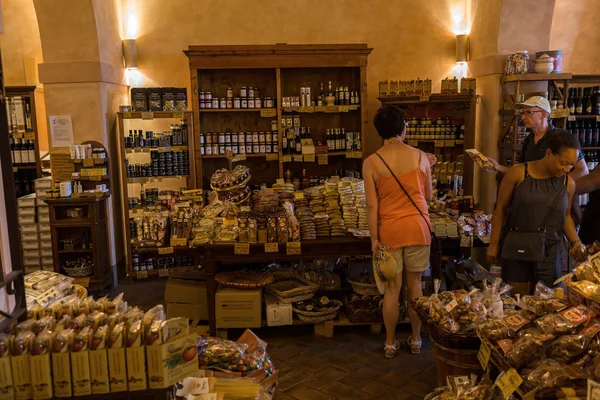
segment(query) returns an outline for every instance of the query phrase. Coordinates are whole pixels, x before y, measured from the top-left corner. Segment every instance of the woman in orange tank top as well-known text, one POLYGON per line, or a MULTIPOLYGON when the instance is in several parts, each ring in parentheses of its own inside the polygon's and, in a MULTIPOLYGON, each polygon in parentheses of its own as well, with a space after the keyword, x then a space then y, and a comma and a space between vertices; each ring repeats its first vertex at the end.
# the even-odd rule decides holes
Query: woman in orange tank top
MULTIPOLYGON (((367 218, 374 252, 384 245, 396 260, 396 279, 386 282, 383 306, 383 314, 386 330, 385 357, 392 358, 400 346, 395 337, 395 329, 399 316, 399 299, 404 271, 409 300, 421 297, 421 276, 429 267, 429 262, 431 238, 428 205, 432 195, 431 172, 428 158, 423 152, 403 143, 406 131, 406 126, 403 111, 395 106, 383 106, 374 117, 374 124, 379 134, 384 140, 384 144, 377 152, 366 159, 363 165, 363 174, 367 203, 367 218), (415 204, 413 204, 394 178, 398 179, 415 204)), ((409 308, 412 333, 407 342, 412 354, 419 354, 421 346, 420 321, 415 311, 409 308)))

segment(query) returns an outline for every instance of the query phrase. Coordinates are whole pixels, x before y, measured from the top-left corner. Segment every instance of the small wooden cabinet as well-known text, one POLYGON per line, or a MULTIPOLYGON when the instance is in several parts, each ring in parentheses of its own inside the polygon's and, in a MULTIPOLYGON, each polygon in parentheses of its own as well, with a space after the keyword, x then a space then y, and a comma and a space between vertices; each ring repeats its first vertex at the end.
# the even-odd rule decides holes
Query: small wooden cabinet
POLYGON ((59 199, 45 199, 50 207, 50 216, 51 234, 55 272, 66 274, 63 268, 66 262, 80 258, 89 258, 93 265, 92 274, 80 280, 90 291, 101 292, 112 285, 113 280, 110 265, 108 246, 109 240, 108 235, 106 201, 108 197, 94 197, 59 199), (68 249, 61 245, 65 240, 71 243, 68 249))

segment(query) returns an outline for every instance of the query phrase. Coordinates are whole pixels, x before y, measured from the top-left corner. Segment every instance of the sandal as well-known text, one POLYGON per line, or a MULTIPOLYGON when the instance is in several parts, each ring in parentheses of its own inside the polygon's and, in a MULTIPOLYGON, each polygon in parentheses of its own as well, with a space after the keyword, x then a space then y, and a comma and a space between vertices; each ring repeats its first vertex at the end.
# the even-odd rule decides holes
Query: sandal
POLYGON ((422 345, 422 341, 419 341, 415 343, 412 342, 412 337, 409 337, 407 340, 407 345, 409 346, 411 354, 416 355, 420 354, 421 349, 422 345))
POLYGON ((385 344, 384 347, 384 354, 385 358, 390 359, 394 357, 396 352, 400 347, 400 344, 397 340, 393 345, 385 344))

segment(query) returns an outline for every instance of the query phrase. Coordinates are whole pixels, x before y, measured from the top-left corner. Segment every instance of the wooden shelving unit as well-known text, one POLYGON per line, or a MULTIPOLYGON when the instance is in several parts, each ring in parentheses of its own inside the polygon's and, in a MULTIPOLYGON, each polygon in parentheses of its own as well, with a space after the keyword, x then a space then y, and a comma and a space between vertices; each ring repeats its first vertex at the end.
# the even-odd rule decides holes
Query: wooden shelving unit
POLYGON ((91 255, 90 259, 93 265, 93 271, 91 276, 82 279, 78 282, 85 285, 90 291, 101 292, 112 286, 113 278, 110 269, 109 254, 107 250, 109 241, 108 234, 106 203, 108 196, 100 197, 86 197, 63 199, 45 199, 50 207, 50 222, 55 272, 65 274, 62 268, 67 261, 91 255), (89 241, 90 249, 59 250, 59 240, 76 240, 82 237, 85 234, 89 241), (82 213, 82 218, 68 218, 67 209, 80 208, 82 213))
POLYGON ((366 107, 361 106, 367 104, 366 79, 367 58, 372 50, 365 44, 315 45, 279 45, 222 46, 189 46, 185 53, 189 59, 192 93, 192 107, 194 114, 194 145, 196 157, 196 183, 198 188, 208 188, 210 176, 217 170, 228 167, 228 160, 222 155, 202 156, 200 150, 199 133, 224 132, 271 131, 271 121, 277 119, 277 160, 266 160, 267 154, 247 154, 246 159, 239 162, 251 168, 252 178, 250 184, 266 183, 271 184, 284 177, 284 171, 289 169, 295 178, 301 178, 302 169, 306 169, 309 176, 331 175, 337 170, 361 171, 362 158, 331 157, 338 154, 328 153, 328 165, 319 165, 315 156, 315 162, 287 162, 282 151, 282 136, 285 132, 282 123, 282 117, 289 115, 300 115, 301 126, 311 126, 311 139, 325 143, 325 133, 327 128, 343 128, 348 132, 359 132, 361 139, 361 148, 364 148, 365 128, 368 123, 366 107), (348 86, 350 91, 358 91, 359 105, 310 107, 282 107, 282 97, 300 96, 300 87, 310 87, 313 100, 319 93, 319 83, 324 82, 326 92, 328 81, 332 81, 332 87, 348 86), (260 91, 259 98, 274 97, 274 109, 200 109, 198 93, 211 91, 214 97, 225 97, 227 87, 231 87, 236 98, 242 86, 257 87, 260 91), (278 167, 274 168, 274 161, 278 161, 278 167))
POLYGON ((432 94, 428 96, 378 97, 382 105, 396 105, 404 110, 407 120, 413 117, 419 118, 424 117, 429 117, 433 119, 440 117, 450 117, 453 122, 457 121, 465 125, 463 140, 430 139, 417 139, 407 140, 407 143, 428 152, 444 156, 445 161, 463 161, 463 181, 464 193, 469 195, 473 194, 473 180, 474 166, 469 157, 464 157, 464 149, 475 148, 475 131, 476 111, 479 95, 452 95, 432 94))
MULTIPOLYGON (((178 190, 184 187, 190 189, 196 188, 194 149, 194 120, 192 112, 121 112, 117 113, 118 129, 119 170, 121 194, 121 208, 123 225, 126 266, 126 273, 131 281, 139 275, 133 271, 133 253, 159 256, 159 247, 139 247, 131 242, 129 223, 130 217, 135 216, 139 209, 131 210, 128 201, 129 197, 140 197, 136 195, 147 185, 161 189, 178 190), (127 178, 127 161, 128 157, 135 157, 138 162, 150 163, 150 151, 189 151, 189 175, 177 175, 127 178), (153 131, 156 133, 160 131, 169 131, 169 124, 178 123, 183 119, 188 127, 187 146, 150 147, 138 148, 126 148, 124 138, 129 130, 153 131)), ((188 247, 173 247, 173 252, 168 255, 177 256, 184 252, 190 253, 188 247)), ((148 274, 140 274, 139 278, 158 276, 158 270, 155 271, 142 271, 148 274)), ((194 263, 198 266, 198 257, 194 255, 194 263)))
MULTIPOLYGON (((543 74, 529 73, 531 74, 507 75, 503 76, 501 80, 502 99, 503 107, 499 112, 501 116, 501 133, 498 143, 498 148, 500 156, 498 160, 502 165, 507 165, 506 159, 510 157, 510 165, 514 165, 518 159, 518 155, 522 148, 519 142, 518 137, 520 118, 520 113, 514 109, 515 105, 519 102, 519 98, 523 91, 524 85, 528 83, 541 82, 548 82, 548 87, 553 87, 559 98, 563 100, 565 108, 568 102, 569 82, 573 76, 571 73, 559 73, 543 74)), ((556 118, 553 118, 554 125, 565 129, 568 115, 564 114, 556 118)))

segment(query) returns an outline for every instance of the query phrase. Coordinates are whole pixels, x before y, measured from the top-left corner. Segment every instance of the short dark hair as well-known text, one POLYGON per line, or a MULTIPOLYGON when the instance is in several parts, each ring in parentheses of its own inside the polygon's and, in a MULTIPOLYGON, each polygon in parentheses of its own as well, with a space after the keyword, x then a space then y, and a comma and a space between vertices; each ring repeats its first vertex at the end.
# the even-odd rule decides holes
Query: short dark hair
POLYGON ((396 106, 388 105, 380 108, 374 117, 373 123, 380 136, 384 139, 388 139, 400 135, 403 131, 405 127, 405 115, 403 110, 396 106))
POLYGON ((560 154, 564 148, 568 148, 578 150, 580 150, 580 144, 578 140, 577 136, 570 134, 569 132, 560 130, 549 134, 547 142, 547 147, 551 150, 552 154, 560 154))

